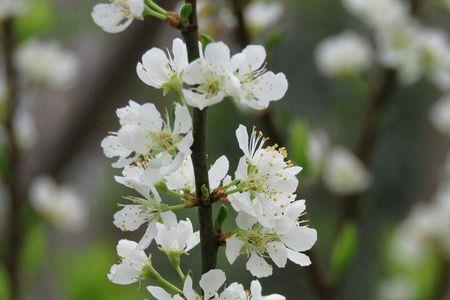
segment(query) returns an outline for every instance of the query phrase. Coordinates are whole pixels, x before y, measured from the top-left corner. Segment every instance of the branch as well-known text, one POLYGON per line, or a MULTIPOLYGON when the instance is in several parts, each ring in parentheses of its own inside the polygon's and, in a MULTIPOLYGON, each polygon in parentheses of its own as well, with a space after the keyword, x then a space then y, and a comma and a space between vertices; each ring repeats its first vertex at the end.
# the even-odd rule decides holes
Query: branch
MULTIPOLYGON (((206 187, 209 191, 208 166, 206 148, 206 135, 207 109, 200 110, 194 107, 193 112, 193 133, 194 141, 192 147, 192 158, 194 169, 196 192, 197 197, 201 200, 198 210, 200 227, 202 270, 203 274, 216 267, 218 244, 215 233, 211 202, 209 195, 204 195, 202 191, 202 187, 206 187)), ((196 0, 186 0, 185 3, 192 5, 192 12, 189 18, 189 24, 180 24, 181 28, 181 32, 185 41, 187 48, 189 61, 191 62, 199 57, 198 34, 196 4, 196 0)))
POLYGON ((20 291, 20 257, 23 235, 20 217, 22 209, 23 203, 18 182, 19 177, 17 168, 19 159, 19 151, 14 132, 14 123, 18 98, 18 84, 17 75, 14 64, 14 57, 16 46, 13 30, 14 23, 14 19, 7 19, 2 25, 6 83, 7 91, 7 110, 4 122, 4 126, 9 144, 8 151, 8 168, 5 180, 6 185, 9 192, 10 202, 10 208, 8 224, 9 234, 9 243, 6 255, 6 264, 10 286, 10 294, 11 300, 19 299, 20 291))

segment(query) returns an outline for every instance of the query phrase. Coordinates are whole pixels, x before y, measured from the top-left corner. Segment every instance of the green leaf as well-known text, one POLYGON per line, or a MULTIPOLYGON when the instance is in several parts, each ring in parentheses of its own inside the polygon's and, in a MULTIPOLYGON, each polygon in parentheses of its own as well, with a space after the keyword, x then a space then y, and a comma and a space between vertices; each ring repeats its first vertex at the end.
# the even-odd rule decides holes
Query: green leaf
POLYGON ((202 45, 202 48, 205 49, 207 45, 215 41, 214 40, 210 35, 209 35, 205 33, 202 33, 199 38, 200 41, 202 45))
POLYGON ((337 280, 352 262, 354 258, 356 251, 358 237, 358 233, 355 224, 345 224, 342 229, 338 236, 332 253, 331 262, 331 273, 333 280, 337 280))
POLYGON ((266 40, 265 45, 266 48, 268 53, 272 52, 276 47, 282 43, 284 38, 285 34, 283 29, 276 29, 269 33, 269 34, 266 40))
POLYGON ((55 25, 57 20, 56 16, 58 15, 56 12, 53 1, 49 0, 42 0, 38 1, 28 1, 27 3, 28 9, 24 16, 23 16, 16 21, 16 31, 18 38, 22 41, 34 36, 41 35, 45 33, 55 25))
POLYGON ((26 273, 25 274, 26 278, 31 280, 36 274, 38 272, 44 261, 47 249, 46 244, 46 231, 45 226, 37 222, 32 226, 28 226, 24 242, 23 250, 21 254, 21 258, 22 268, 26 273))
POLYGON ((184 3, 180 10, 180 22, 183 24, 187 24, 188 22, 188 20, 192 12, 192 5, 189 3, 184 3))
POLYGON ((9 299, 9 293, 8 280, 7 276, 6 269, 1 266, 3 265, 0 265, 0 299, 9 299))
POLYGON ((216 229, 221 229, 223 225, 224 222, 228 216, 229 212, 228 208, 224 205, 222 204, 220 207, 219 211, 216 218, 215 225, 218 228, 216 229))
POLYGON ((310 129, 307 123, 297 119, 293 121, 290 133, 290 144, 289 151, 290 157, 296 165, 302 166, 302 176, 307 178, 310 172, 310 162, 308 156, 308 151, 310 135, 310 129))

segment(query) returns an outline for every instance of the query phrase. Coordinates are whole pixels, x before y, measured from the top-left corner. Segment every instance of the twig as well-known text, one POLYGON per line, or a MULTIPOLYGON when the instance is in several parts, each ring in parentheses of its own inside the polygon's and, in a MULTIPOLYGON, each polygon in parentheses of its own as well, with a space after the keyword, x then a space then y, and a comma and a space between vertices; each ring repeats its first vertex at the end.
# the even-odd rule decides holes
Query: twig
MULTIPOLYGON (((208 166, 206 148, 206 131, 207 109, 200 110, 194 107, 193 112, 193 133, 194 141, 192 147, 192 158, 194 169, 196 192, 197 197, 202 200, 198 209, 200 228, 202 266, 202 273, 205 273, 216 267, 218 244, 215 233, 211 202, 209 195, 204 195, 202 191, 202 187, 209 190, 208 170, 208 166)), ((183 37, 187 48, 189 61, 193 61, 199 57, 198 39, 198 32, 196 6, 196 0, 186 0, 185 3, 192 5, 192 12, 189 18, 189 24, 180 24, 183 37)))
POLYGON ((14 122, 18 98, 18 84, 17 75, 14 64, 14 55, 16 47, 13 31, 14 20, 12 18, 3 22, 2 26, 4 54, 5 70, 7 93, 7 110, 4 122, 5 129, 9 144, 8 151, 8 169, 5 180, 9 192, 10 202, 10 208, 8 225, 9 233, 9 243, 6 256, 6 263, 10 286, 10 296, 11 300, 19 299, 20 293, 20 254, 23 235, 20 217, 23 204, 23 200, 20 194, 20 188, 18 184, 18 167, 19 151, 14 132, 14 122))

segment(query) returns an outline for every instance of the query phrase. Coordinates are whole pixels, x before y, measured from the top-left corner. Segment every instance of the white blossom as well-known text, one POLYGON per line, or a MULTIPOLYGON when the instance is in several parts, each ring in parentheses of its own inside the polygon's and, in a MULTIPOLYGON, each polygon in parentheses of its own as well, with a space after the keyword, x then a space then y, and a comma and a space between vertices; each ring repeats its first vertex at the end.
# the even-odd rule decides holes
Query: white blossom
POLYGON ((444 134, 448 135, 450 138, 450 94, 443 97, 432 106, 430 113, 430 118, 432 123, 437 130, 444 134))
POLYGON ((199 284, 203 292, 203 297, 194 291, 193 286, 192 278, 187 275, 183 288, 183 297, 178 294, 173 296, 160 287, 154 286, 148 286, 147 289, 157 300, 180 300, 184 299, 189 300, 197 300, 201 299, 206 300, 212 299, 217 300, 285 300, 285 297, 277 294, 274 294, 266 296, 262 296, 262 287, 258 280, 253 280, 251 284, 250 291, 244 289, 243 285, 235 282, 230 284, 220 292, 218 291, 224 284, 226 280, 226 274, 221 270, 217 269, 213 269, 202 275, 199 284))
POLYGON ((372 63, 373 58, 372 49, 370 43, 362 36, 354 32, 346 31, 335 36, 330 37, 321 42, 318 46, 315 54, 316 62, 320 71, 327 76, 335 76, 353 74, 366 71, 372 63))
POLYGON ((330 151, 326 160, 323 175, 323 179, 326 186, 330 191, 338 195, 344 196, 365 191, 369 186, 371 181, 371 177, 366 168, 356 156, 346 149, 342 147, 336 147, 330 151))
POLYGON ((117 33, 122 31, 126 29, 132 22, 134 18, 142 19, 145 6, 144 0, 112 0, 107 4, 99 4, 94 7, 91 15, 95 23, 105 31, 109 33, 117 33))
POLYGON ((141 227, 144 224, 148 224, 145 232, 138 244, 138 249, 142 250, 147 248, 153 240, 157 234, 157 224, 161 219, 164 224, 172 224, 176 222, 176 217, 174 213, 164 210, 167 206, 162 202, 158 192, 154 186, 150 184, 145 184, 140 181, 140 170, 137 168, 130 168, 124 175, 124 177, 115 177, 118 182, 137 190, 145 198, 131 197, 126 197, 133 203, 131 204, 121 205, 122 209, 115 213, 113 222, 115 226, 123 231, 134 231, 141 227))
POLYGON ((144 251, 138 249, 138 246, 136 242, 131 241, 123 239, 118 242, 117 249, 117 253, 120 259, 120 264, 116 264, 112 266, 108 275, 108 279, 112 282, 116 284, 122 285, 126 285, 134 283, 139 281, 145 267, 149 261, 149 259, 144 251))
POLYGON ((177 223, 175 219, 171 222, 157 223, 156 225, 157 233, 155 239, 156 243, 159 245, 160 249, 169 255, 174 254, 186 254, 200 242, 200 238, 199 231, 194 232, 192 224, 189 218, 185 220, 181 220, 177 223))
POLYGON ((142 105, 130 100, 129 105, 123 108, 118 109, 117 113, 121 126, 118 132, 112 133, 103 140, 101 144, 105 155, 110 158, 114 157, 118 157, 118 161, 113 163, 113 167, 124 167, 134 162, 154 169, 166 166, 172 163, 177 155, 191 154, 190 147, 193 141, 192 130, 191 132, 192 122, 188 109, 176 103, 175 112, 175 119, 172 126, 168 116, 165 122, 153 103, 147 103, 142 105))
POLYGON ((300 224, 298 220, 306 209, 304 200, 299 200, 288 205, 282 217, 278 221, 274 229, 265 228, 256 223, 256 219, 245 213, 240 213, 236 221, 241 230, 236 234, 226 240, 226 256, 231 265, 243 251, 249 258, 246 267, 254 277, 266 277, 272 275, 272 266, 263 258, 267 256, 280 268, 285 267, 288 259, 301 266, 306 266, 312 264, 307 255, 301 253, 312 248, 317 239, 317 234, 316 230, 300 224))
POLYGON ((26 80, 32 83, 43 83, 48 85, 53 88, 64 90, 72 87, 77 83, 79 72, 79 62, 77 57, 70 52, 65 50, 55 41, 41 41, 33 39, 20 46, 16 55, 16 63, 21 74, 25 74, 26 80))
POLYGON ((265 62, 266 58, 266 52, 263 46, 256 45, 248 45, 242 52, 235 55, 231 58, 234 73, 239 80, 240 80, 241 86, 239 94, 234 97, 241 104, 243 104, 258 110, 266 109, 271 101, 276 101, 281 99, 285 94, 288 87, 288 83, 284 74, 280 73, 275 74, 271 71, 267 71, 265 62))
POLYGON ((253 1, 245 7, 244 12, 244 17, 250 30, 256 33, 259 33, 271 27, 276 24, 283 14, 284 6, 282 2, 276 0, 274 1, 253 1))
POLYGON ((392 278, 384 281, 378 286, 377 297, 376 299, 381 300, 407 300, 414 299, 415 289, 414 283, 413 283, 405 278, 397 277, 399 278, 392 278))
POLYGON ((388 30, 396 26, 400 22, 409 16, 408 6, 403 1, 395 0, 343 0, 343 4, 346 9, 357 16, 362 20, 372 27, 379 30, 388 30))
POLYGON ((142 62, 137 63, 137 73, 140 79, 146 84, 158 89, 164 88, 166 90, 172 88, 181 88, 182 84, 182 74, 188 64, 188 59, 186 45, 181 39, 177 38, 173 40, 172 51, 172 56, 167 49, 167 53, 160 49, 155 47, 147 51, 142 58, 142 62))
POLYGON ((2 0, 0 3, 0 20, 4 20, 9 18, 13 18, 21 16, 26 10, 26 3, 22 0, 2 0))
POLYGON ((85 225, 86 217, 86 213, 85 208, 78 194, 71 188, 63 185, 59 186, 49 177, 46 176, 36 177, 32 183, 30 189, 30 200, 32 205, 35 210, 49 221, 53 225, 62 230, 69 231, 78 231, 85 225))
POLYGON ((229 47, 221 42, 215 42, 207 45, 203 54, 197 59, 189 64, 185 71, 183 78, 184 82, 189 86, 183 90, 186 103, 191 106, 202 110, 206 107, 219 103, 227 96, 236 94, 239 90, 239 81, 232 73, 232 67, 229 47))
MULTIPOLYGON (((189 155, 185 155, 182 165, 175 171, 165 177, 165 181, 168 188, 175 191, 181 191, 185 193, 194 194, 195 192, 195 180, 194 169, 191 156, 189 155)), ((222 181, 228 173, 229 165, 229 160, 224 156, 222 156, 216 160, 216 161, 210 168, 208 173, 209 177, 209 183, 211 191, 219 187, 222 181)))
POLYGON ((37 131, 35 123, 33 117, 29 111, 23 109, 19 109, 15 115, 13 126, 14 124, 14 130, 18 145, 23 149, 28 149, 34 145, 37 140, 37 131))
POLYGON ((244 152, 244 156, 240 160, 234 177, 242 182, 238 186, 241 192, 229 195, 229 199, 234 209, 239 212, 244 212, 258 219, 258 222, 267 227, 271 227, 275 225, 275 220, 281 216, 287 205, 295 199, 294 193, 297 189, 298 183, 296 176, 301 170, 301 167, 292 166, 289 161, 285 161, 286 155, 284 148, 277 149, 276 147, 271 146, 263 148, 265 141, 261 134, 253 130, 251 136, 249 137, 247 130, 242 124, 236 131, 236 135, 240 149, 244 152))

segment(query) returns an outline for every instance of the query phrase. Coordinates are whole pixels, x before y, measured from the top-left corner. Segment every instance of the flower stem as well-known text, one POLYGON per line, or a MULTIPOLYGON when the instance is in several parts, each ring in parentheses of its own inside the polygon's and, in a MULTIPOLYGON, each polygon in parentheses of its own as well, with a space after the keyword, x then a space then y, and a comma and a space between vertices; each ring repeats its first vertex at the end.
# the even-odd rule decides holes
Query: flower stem
POLYGON ((144 11, 146 15, 152 16, 158 19, 162 20, 166 20, 167 18, 168 17, 164 14, 153 10, 147 6, 145 6, 144 11))
POLYGON ((186 208, 184 204, 181 204, 177 205, 169 206, 163 209, 163 211, 171 211, 184 209, 186 208))
POLYGON ((174 94, 179 101, 181 105, 186 106, 186 102, 185 101, 184 96, 181 89, 173 89, 174 94))
POLYGON ((167 11, 161 7, 151 0, 147 0, 145 1, 147 5, 148 5, 156 11, 164 15, 167 14, 167 11))
MULTIPOLYGON (((198 208, 200 231, 201 246, 202 270, 203 274, 216 267, 218 244, 215 233, 214 226, 213 216, 210 197, 202 193, 202 186, 209 190, 208 169, 208 165, 206 151, 206 131, 207 109, 200 110, 194 107, 193 112, 193 133, 194 141, 192 147, 192 159, 194 167, 195 182, 196 188, 196 195, 200 202, 198 208)), ((188 53, 188 58, 190 63, 199 57, 198 32, 196 5, 196 0, 186 0, 185 3, 192 5, 192 12, 189 17, 189 22, 181 24, 181 32, 185 41, 188 53)))
POLYGON ((143 268, 145 268, 143 272, 145 273, 146 277, 147 278, 152 280, 156 282, 169 291, 173 294, 181 294, 182 292, 180 289, 161 276, 154 268, 151 263, 149 263, 143 268))

